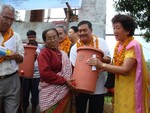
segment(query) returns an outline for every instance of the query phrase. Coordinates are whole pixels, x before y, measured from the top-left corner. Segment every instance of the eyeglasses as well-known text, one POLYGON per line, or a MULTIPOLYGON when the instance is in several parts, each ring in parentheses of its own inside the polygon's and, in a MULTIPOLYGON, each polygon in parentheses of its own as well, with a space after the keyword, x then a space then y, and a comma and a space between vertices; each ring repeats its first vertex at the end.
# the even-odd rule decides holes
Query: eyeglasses
POLYGON ((49 36, 45 39, 48 41, 54 41, 59 40, 59 38, 56 34, 55 36, 49 36))
POLYGON ((7 21, 8 23, 8 21, 13 22, 16 20, 13 18, 12 18, 5 16, 0 16, 3 20, 3 21, 7 21))

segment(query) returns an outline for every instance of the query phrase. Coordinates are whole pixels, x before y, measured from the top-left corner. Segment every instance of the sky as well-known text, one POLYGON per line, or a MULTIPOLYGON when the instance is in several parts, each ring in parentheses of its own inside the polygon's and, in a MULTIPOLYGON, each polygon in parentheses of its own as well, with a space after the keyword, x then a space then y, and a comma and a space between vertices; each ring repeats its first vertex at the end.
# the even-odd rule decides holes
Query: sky
MULTIPOLYGON (((116 10, 113 8, 113 0, 106 0, 106 31, 105 31, 106 33, 106 38, 105 36, 106 43, 107 43, 110 50, 111 56, 113 56, 114 47, 116 43, 115 38, 114 36, 108 36, 107 34, 113 34, 113 30, 111 22, 111 20, 115 14, 116 14, 118 13, 114 11, 116 10)), ((142 37, 138 36, 133 37, 140 42, 142 44, 143 48, 144 55, 146 60, 147 60, 149 59, 150 61, 150 43, 145 42, 145 41, 142 37)), ((60 18, 60 13, 61 15, 63 12, 61 13, 60 10, 61 9, 56 9, 52 11, 51 10, 51 15, 56 15, 55 11, 56 12, 59 12, 59 14, 58 14, 60 18)), ((141 32, 141 31, 137 29, 135 32, 135 34, 140 34, 141 32)), ((26 13, 24 11, 20 11, 21 13, 22 14, 26 13)), ((24 17, 24 16, 23 14, 21 17, 22 21, 24 17)), ((57 18, 56 16, 55 18, 57 18)))

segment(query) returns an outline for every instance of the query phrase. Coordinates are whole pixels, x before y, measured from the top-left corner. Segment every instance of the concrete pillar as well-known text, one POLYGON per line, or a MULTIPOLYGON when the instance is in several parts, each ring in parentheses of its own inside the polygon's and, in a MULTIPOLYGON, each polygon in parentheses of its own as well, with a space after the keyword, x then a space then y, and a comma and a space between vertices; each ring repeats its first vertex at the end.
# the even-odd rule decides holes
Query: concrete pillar
POLYGON ((23 21, 27 22, 30 22, 30 14, 31 10, 27 10, 25 13, 25 20, 23 21))
POLYGON ((82 0, 82 5, 80 9, 79 10, 79 22, 83 20, 87 20, 91 22, 92 22, 93 28, 93 34, 94 34, 100 37, 104 38, 105 36, 105 32, 106 16, 106 0, 82 0))

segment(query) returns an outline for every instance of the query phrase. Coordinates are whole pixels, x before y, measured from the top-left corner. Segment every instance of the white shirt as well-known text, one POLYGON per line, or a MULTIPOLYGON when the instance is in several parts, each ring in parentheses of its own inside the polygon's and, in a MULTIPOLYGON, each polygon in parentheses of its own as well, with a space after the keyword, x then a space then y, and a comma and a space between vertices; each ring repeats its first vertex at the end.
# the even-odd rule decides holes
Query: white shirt
MULTIPOLYGON (((107 76, 106 77, 106 72, 100 72, 98 75, 98 77, 96 85, 96 89, 94 93, 95 94, 103 94, 107 92, 106 88, 104 86, 107 76)), ((98 48, 102 50, 104 52, 104 56, 109 56, 110 58, 110 52, 106 43, 104 39, 102 38, 98 38, 98 48)), ((75 66, 76 59, 77 55, 77 44, 74 44, 71 49, 70 54, 70 61, 71 61, 73 66, 75 66)), ((96 39, 94 39, 94 43, 96 43, 96 39)))
MULTIPOLYGON (((38 63, 37 58, 34 63, 34 73, 33 78, 40 78, 39 70, 38 67, 38 63)), ((37 55, 38 56, 40 52, 43 47, 43 45, 42 44, 38 44, 36 51, 37 55)))
MULTIPOLYGON (((6 60, 0 63, 0 76, 2 76, 13 73, 18 70, 18 66, 15 61, 16 60, 6 60)), ((13 41, 12 44, 13 44, 12 46, 13 48, 11 49, 15 52, 16 52, 24 57, 24 50, 22 41, 19 34, 18 34, 14 32, 14 35, 10 38, 15 38, 11 41, 13 41)), ((1 33, 0 34, 0 46, 2 43, 4 38, 3 37, 1 33)), ((8 42, 10 40, 9 38, 8 42)))

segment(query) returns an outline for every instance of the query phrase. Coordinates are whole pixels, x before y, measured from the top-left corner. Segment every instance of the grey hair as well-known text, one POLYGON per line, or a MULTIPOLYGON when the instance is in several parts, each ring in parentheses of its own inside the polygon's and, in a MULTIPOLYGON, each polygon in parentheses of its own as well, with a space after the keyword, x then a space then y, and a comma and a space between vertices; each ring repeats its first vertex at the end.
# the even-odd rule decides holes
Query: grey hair
POLYGON ((55 28, 62 28, 65 34, 67 34, 67 31, 65 26, 63 25, 56 25, 55 28))
POLYGON ((0 15, 1 15, 4 9, 7 8, 8 8, 14 12, 14 17, 15 15, 15 10, 13 6, 4 4, 0 4, 0 15))

